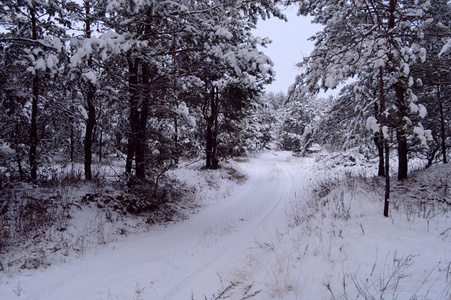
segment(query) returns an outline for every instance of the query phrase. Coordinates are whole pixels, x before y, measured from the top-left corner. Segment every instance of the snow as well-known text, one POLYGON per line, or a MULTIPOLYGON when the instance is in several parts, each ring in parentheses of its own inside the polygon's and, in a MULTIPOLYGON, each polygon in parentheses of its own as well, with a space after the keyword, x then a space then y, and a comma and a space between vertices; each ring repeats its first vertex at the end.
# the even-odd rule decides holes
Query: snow
POLYGON ((105 10, 109 12, 114 11, 114 10, 119 8, 121 4, 119 1, 113 0, 111 2, 110 0, 105 10))
POLYGON ((372 131, 374 133, 379 132, 380 128, 380 126, 376 118, 371 116, 369 118, 368 116, 366 127, 367 129, 372 131))
POLYGON ((54 48, 56 49, 58 53, 60 53, 63 47, 63 44, 59 38, 55 37, 50 41, 50 43, 53 47, 54 48))
POLYGON ((46 67, 46 65, 44 59, 40 57, 40 58, 37 59, 35 63, 35 69, 41 70, 45 71, 46 67))
POLYGON ((427 141, 429 141, 433 140, 431 130, 424 130, 424 128, 420 122, 417 127, 416 125, 413 130, 413 131, 417 136, 420 140, 422 145, 427 147, 427 141))
MULTIPOLYGON (((415 211, 414 199, 444 199, 450 203, 450 197, 446 187, 451 183, 451 169, 447 166, 438 166, 411 177, 419 190, 410 190, 406 183, 395 183, 393 188, 390 219, 382 216, 382 180, 345 175, 351 170, 368 170, 366 174, 375 174, 376 168, 361 163, 354 157, 354 167, 341 163, 343 155, 331 160, 329 154, 320 153, 313 157, 294 157, 288 152, 268 152, 240 162, 234 161, 219 171, 200 170, 201 163, 188 164, 172 173, 197 191, 195 203, 199 205, 198 211, 186 220, 154 226, 147 230, 119 238, 111 233, 106 237, 107 243, 87 250, 81 257, 68 258, 66 263, 56 262, 46 269, 0 272, 0 294, 3 299, 242 299, 338 299, 346 297, 353 299, 361 292, 366 292, 378 298, 408 299, 415 294, 421 299, 450 299, 451 231, 449 206, 433 202, 420 211, 415 211), (230 167, 247 176, 246 180, 230 180, 230 167), (411 201, 412 206, 403 206, 403 199, 411 201)), ((71 221, 80 232, 87 222, 100 222, 94 210, 80 210, 71 221)))
POLYGON ((425 106, 421 104, 417 105, 419 106, 419 114, 420 118, 424 118, 427 114, 427 110, 425 106))
POLYGON ((52 70, 56 67, 58 62, 58 58, 54 55, 48 55, 45 60, 45 63, 48 69, 52 70))
POLYGON ((174 110, 176 114, 183 117, 188 123, 191 127, 196 127, 196 122, 194 117, 190 115, 189 110, 185 102, 180 102, 182 103, 178 104, 174 110))
POLYGON ((97 84, 97 78, 96 74, 92 71, 90 69, 90 71, 83 73, 82 76, 84 77, 93 84, 97 84))
POLYGON ((382 129, 382 131, 384 138, 389 138, 389 130, 388 126, 383 126, 382 129))
POLYGON ((450 38, 447 42, 442 48, 439 54, 437 55, 440 57, 441 57, 446 53, 448 52, 451 47, 451 40, 450 38))
POLYGON ((230 40, 231 39, 233 38, 233 35, 227 28, 223 27, 217 26, 217 29, 215 33, 218 36, 223 37, 230 40))

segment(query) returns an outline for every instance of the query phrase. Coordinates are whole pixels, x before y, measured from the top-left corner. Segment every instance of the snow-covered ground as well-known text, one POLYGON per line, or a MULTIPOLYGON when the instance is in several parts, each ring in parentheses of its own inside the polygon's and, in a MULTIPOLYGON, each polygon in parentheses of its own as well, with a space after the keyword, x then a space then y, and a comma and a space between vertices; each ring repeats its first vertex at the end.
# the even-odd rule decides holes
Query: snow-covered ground
MULTIPOLYGON (((241 162, 233 162, 233 168, 246 175, 246 180, 231 180, 220 175, 229 173, 200 170, 197 164, 173 172, 177 177, 196 189, 198 212, 179 222, 153 226, 148 230, 115 239, 103 246, 89 249, 78 258, 67 259, 66 263, 56 262, 46 269, 26 270, 19 272, 0 272, 0 299, 246 299, 361 299, 373 297, 383 299, 451 299, 451 223, 450 168, 441 166, 413 177, 419 189, 415 193, 406 183, 395 184, 390 218, 382 217, 382 182, 377 179, 355 178, 344 175, 345 166, 334 169, 324 168, 324 159, 293 157, 289 152, 272 152, 241 162), (441 176, 442 182, 438 182, 436 174, 441 176)), ((369 169, 366 175, 373 173, 375 168, 369 169)))

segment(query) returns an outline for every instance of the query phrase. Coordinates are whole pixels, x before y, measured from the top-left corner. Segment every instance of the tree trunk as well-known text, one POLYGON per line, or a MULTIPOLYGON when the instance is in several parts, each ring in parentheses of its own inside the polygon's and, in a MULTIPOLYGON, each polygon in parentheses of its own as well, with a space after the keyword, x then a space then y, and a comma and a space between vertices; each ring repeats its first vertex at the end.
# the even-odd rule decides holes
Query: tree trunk
POLYGON ((103 154, 103 131, 101 128, 100 131, 98 145, 98 156, 99 162, 102 162, 103 154))
POLYGON ((128 140, 127 151, 126 166, 125 170, 127 175, 131 176, 132 167, 132 163, 134 158, 137 145, 137 137, 136 137, 138 126, 138 96, 137 92, 138 78, 138 59, 128 58, 129 74, 129 92, 130 114, 129 113, 130 130, 128 140))
POLYGON ((210 116, 206 118, 207 123, 206 142, 206 169, 217 169, 219 162, 217 156, 217 144, 218 122, 218 103, 217 94, 215 88, 212 88, 210 95, 210 116))
POLYGON ((71 93, 72 103, 70 107, 70 113, 69 117, 70 127, 70 140, 69 142, 70 162, 74 162, 75 160, 75 147, 76 143, 75 138, 75 130, 74 113, 75 115, 74 109, 75 105, 74 104, 74 97, 73 90, 71 93))
MULTIPOLYGON (((84 158, 85 180, 92 180, 92 173, 91 169, 92 163, 92 155, 93 135, 93 131, 96 124, 95 107, 94 103, 95 99, 95 95, 96 89, 93 83, 88 79, 86 100, 86 104, 88 112, 88 118, 86 126, 85 138, 84 145, 84 158)), ((90 6, 89 1, 84 1, 85 9, 85 37, 90 39, 91 35, 91 31, 90 27, 91 25, 90 16, 90 6)), ((92 58, 90 57, 87 62, 88 68, 91 69, 93 64, 92 58)))
POLYGON ((85 180, 92 180, 92 173, 91 169, 92 161, 92 154, 93 134, 93 130, 96 124, 95 108, 94 103, 95 92, 95 88, 90 81, 88 84, 88 90, 86 99, 87 103, 88 113, 88 118, 86 128, 84 146, 85 157, 84 161, 85 175, 85 180))
POLYGON ((388 139, 384 139, 385 159, 385 169, 387 170, 385 176, 385 187, 384 208, 384 216, 387 217, 389 216, 390 187, 390 183, 389 164, 389 146, 388 139))
POLYGON ((136 173, 137 178, 141 179, 145 179, 146 175, 145 173, 146 169, 146 165, 145 156, 147 148, 147 125, 149 110, 149 99, 147 90, 150 82, 149 77, 149 69, 147 63, 142 63, 142 83, 144 91, 140 98, 140 110, 138 113, 138 125, 136 137, 137 138, 136 145, 135 161, 136 173))
POLYGON ((408 156, 407 158, 408 153, 407 140, 406 133, 404 128, 405 122, 404 117, 407 115, 406 110, 404 95, 405 90, 401 85, 396 85, 395 88, 398 112, 397 129, 396 129, 398 145, 398 180, 404 179, 408 177, 408 156))
POLYGON ((446 133, 445 129, 446 127, 444 113, 443 109, 443 105, 440 92, 440 86, 438 86, 437 89, 437 99, 439 104, 440 116, 441 130, 440 128, 441 138, 441 144, 443 159, 443 163, 447 165, 446 144, 446 133))
POLYGON ((74 128, 73 123, 71 120, 70 131, 70 143, 69 148, 70 146, 70 162, 74 162, 75 143, 74 138, 74 128))
POLYGON ((408 161, 407 156, 408 152, 407 147, 407 141, 405 131, 402 129, 397 129, 398 151, 398 180, 406 179, 408 176, 408 161))
POLYGON ((385 171, 384 152, 384 140, 382 132, 379 132, 374 134, 374 142, 376 146, 378 153, 379 160, 378 169, 378 176, 382 176, 381 177, 385 176, 385 171))
POLYGON ((135 173, 137 178, 141 179, 145 179, 146 175, 145 174, 146 167, 145 158, 146 147, 145 142, 145 131, 140 128, 137 134, 137 140, 135 154, 135 173))
POLYGON ((386 107, 385 95, 384 86, 383 75, 383 71, 382 67, 379 68, 380 86, 380 111, 381 129, 380 136, 383 142, 385 153, 385 187, 384 206, 383 215, 388 218, 389 214, 389 209, 390 189, 389 154, 389 146, 388 137, 384 135, 384 131, 382 127, 388 127, 388 122, 387 117, 385 113, 386 107))
POLYGON ((213 136, 212 134, 213 139, 213 143, 212 162, 212 169, 217 169, 219 163, 217 151, 217 138, 219 129, 218 120, 218 113, 219 97, 217 91, 213 94, 213 96, 215 101, 212 104, 214 109, 212 109, 212 114, 214 125, 213 136))
POLYGON ((212 163, 213 143, 213 138, 212 129, 213 125, 212 116, 211 116, 209 117, 208 117, 206 121, 207 121, 206 141, 206 167, 207 169, 211 169, 212 167, 212 163))
POLYGON ((30 169, 32 181, 37 179, 37 158, 36 160, 37 153, 38 135, 37 120, 38 108, 39 86, 39 79, 37 73, 33 79, 32 88, 33 92, 32 107, 31 119, 30 138, 30 148, 29 153, 30 169))
MULTIPOLYGON (((379 161, 378 170, 378 176, 385 176, 384 154, 384 140, 382 130, 382 128, 380 128, 379 132, 375 133, 373 139, 378 152, 379 161)), ((382 115, 383 111, 381 110, 379 105, 375 102, 375 117, 380 124, 381 124, 382 115)), ((383 87, 380 92, 383 93, 383 87)), ((379 75, 382 76, 382 74, 379 75)), ((381 84, 383 84, 382 81, 381 84)))
MULTIPOLYGON (((179 104, 178 100, 177 87, 177 57, 175 53, 174 53, 172 57, 173 57, 173 70, 172 85, 174 104, 174 105, 178 111, 179 108, 179 104)), ((178 147, 179 139, 179 137, 178 114, 174 114, 173 118, 174 122, 174 142, 176 147, 178 147)), ((178 165, 179 153, 177 153, 176 158, 176 162, 178 165)), ((173 50, 175 50, 177 46, 173 45, 173 50)), ((175 40, 174 43, 175 45, 175 40)))
POLYGON ((129 90, 130 114, 129 118, 130 126, 130 130, 127 153, 126 166, 126 172, 129 176, 131 175, 133 159, 135 159, 135 165, 136 177, 140 179, 145 179, 146 164, 147 136, 147 126, 149 111, 149 95, 150 73, 149 66, 138 58, 134 59, 129 58, 128 62, 129 66, 129 90), (139 75, 139 71, 141 68, 141 78, 139 75), (141 89, 139 86, 141 83, 141 89))
MULTIPOLYGON (((18 149, 20 143, 19 141, 20 129, 20 125, 19 121, 16 122, 15 131, 15 138, 14 145, 16 149, 16 160, 18 167, 19 174, 20 180, 24 180, 25 179, 25 175, 23 170, 21 160, 22 162, 22 155, 17 152, 19 152, 18 149)), ((0 187, 2 186, 0 183, 0 187)))
MULTIPOLYGON (((36 70, 36 73, 33 78, 32 85, 32 106, 31 117, 30 140, 30 148, 29 153, 30 171, 32 180, 37 180, 37 156, 38 133, 37 122, 38 108, 39 86, 39 78, 36 70)), ((32 39, 37 41, 37 23, 35 11, 31 8, 32 33, 32 39)))
MULTIPOLYGON (((407 140, 404 126, 405 122, 404 117, 407 116, 404 95, 405 89, 399 82, 394 86, 396 97, 396 101, 398 112, 396 123, 396 128, 398 144, 398 180, 401 180, 407 178, 408 166, 408 160, 407 156, 408 152, 407 145, 407 140)), ((395 15, 397 3, 397 0, 390 0, 389 7, 389 12, 390 12, 388 28, 390 30, 395 27, 395 21, 396 17, 395 15)), ((390 172, 386 169, 386 173, 390 172)), ((385 160, 388 160, 387 156, 385 160)), ((382 82, 382 76, 381 79, 382 82)))

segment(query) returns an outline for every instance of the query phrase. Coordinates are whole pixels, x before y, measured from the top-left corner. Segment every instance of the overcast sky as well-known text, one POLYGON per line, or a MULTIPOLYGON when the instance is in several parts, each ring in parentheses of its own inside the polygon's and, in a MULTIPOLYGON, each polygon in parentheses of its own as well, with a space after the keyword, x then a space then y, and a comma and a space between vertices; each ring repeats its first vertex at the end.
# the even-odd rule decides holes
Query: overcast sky
POLYGON ((284 10, 284 14, 288 17, 288 22, 273 17, 265 21, 260 20, 257 25, 257 29, 253 32, 255 36, 268 37, 273 41, 268 47, 261 49, 274 61, 274 69, 276 72, 276 80, 270 85, 266 87, 266 91, 277 92, 287 92, 288 87, 292 85, 299 70, 295 65, 302 60, 304 56, 308 56, 313 49, 313 42, 307 39, 321 29, 320 25, 311 23, 311 18, 300 16, 299 18, 296 14, 297 10, 296 5, 284 10))

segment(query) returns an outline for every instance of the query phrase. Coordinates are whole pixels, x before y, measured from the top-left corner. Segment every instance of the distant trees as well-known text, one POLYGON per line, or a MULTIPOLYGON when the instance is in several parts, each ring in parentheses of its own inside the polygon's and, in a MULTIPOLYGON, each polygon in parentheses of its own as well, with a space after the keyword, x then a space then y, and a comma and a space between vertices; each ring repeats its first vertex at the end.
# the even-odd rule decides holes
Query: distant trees
POLYGON ((279 137, 282 148, 286 150, 292 150, 304 155, 313 143, 321 143, 319 135, 331 135, 328 131, 323 128, 323 118, 328 118, 324 114, 329 112, 328 108, 331 104, 330 99, 322 98, 310 93, 305 93, 300 89, 298 84, 302 84, 299 76, 289 90, 282 107, 282 114, 281 119, 283 123, 281 124, 279 137))

